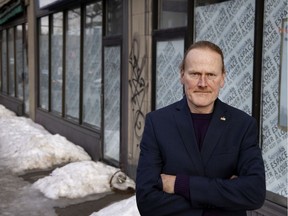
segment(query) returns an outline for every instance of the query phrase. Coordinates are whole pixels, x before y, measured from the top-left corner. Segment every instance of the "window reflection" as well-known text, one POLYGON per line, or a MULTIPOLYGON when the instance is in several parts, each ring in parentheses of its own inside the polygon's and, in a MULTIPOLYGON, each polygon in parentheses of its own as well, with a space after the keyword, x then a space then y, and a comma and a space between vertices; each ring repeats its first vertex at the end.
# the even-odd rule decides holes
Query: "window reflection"
POLYGON ((66 69, 66 83, 65 90, 66 114, 67 118, 74 119, 79 119, 79 102, 80 68, 80 17, 81 19, 80 8, 68 11, 67 29, 66 36, 66 57, 65 61, 66 69))
POLYGON ((16 68, 16 78, 17 90, 17 95, 19 99, 23 100, 24 81, 23 58, 23 29, 22 25, 18 25, 16 28, 16 57, 17 61, 16 68))
POLYGON ((40 90, 39 104, 41 108, 48 110, 48 91, 49 61, 49 21, 48 17, 44 17, 40 19, 40 27, 39 48, 39 56, 40 54, 39 63, 39 92, 40 90))
POLYGON ((159 29, 163 29, 170 28, 187 26, 187 0, 159 0, 159 6, 158 4, 159 12, 159 19, 158 23, 159 29))
POLYGON ((106 159, 110 159, 114 160, 119 161, 120 139, 120 78, 120 49, 119 45, 114 47, 105 47, 104 52, 104 97, 104 156, 106 159))
POLYGON ((107 0, 107 6, 106 29, 106 35, 110 36, 113 35, 120 35, 122 32, 122 21, 123 17, 122 6, 122 0, 107 0))
MULTIPOLYGON (((21 24, 1 31, 0 34, 1 38, 0 45, 1 49, 0 52, 0 63, 1 80, 0 84, 2 85, 1 92, 7 94, 9 91, 9 96, 16 97, 22 101, 28 103, 28 99, 29 95, 28 92, 29 88, 27 59, 26 51, 27 53, 27 48, 25 45, 23 36, 24 31, 27 33, 26 29, 24 29, 24 25, 21 24), (24 90, 26 90, 26 94, 24 96, 24 90)), ((29 106, 25 104, 24 109, 25 111, 29 110, 29 106)))
MULTIPOLYGON (((23 48, 23 57, 24 65, 23 63, 24 78, 23 76, 24 82, 24 95, 25 111, 28 115, 29 111, 29 81, 28 64, 28 60, 27 49, 28 49, 27 45, 27 41, 24 42, 25 46, 23 48)), ((28 38, 28 25, 27 23, 24 25, 26 38, 28 38)))
POLYGON ((62 89, 63 79, 62 75, 63 71, 63 62, 62 64, 63 58, 63 13, 61 12, 59 13, 53 14, 53 23, 51 37, 51 81, 52 79, 51 88, 51 95, 52 93, 51 102, 51 110, 60 113, 62 113, 62 89))
POLYGON ((2 62, 1 60, 2 66, 2 89, 3 93, 7 93, 7 86, 8 88, 7 81, 7 43, 6 30, 3 30, 2 33, 2 45, 1 43, 2 47, 1 46, 2 50, 2 62))
POLYGON ((15 63, 14 52, 14 28, 10 28, 8 31, 8 58, 9 78, 9 95, 11 96, 15 96, 15 81, 14 83, 15 77, 15 71, 14 67, 15 63))
POLYGON ((91 4, 86 6, 85 24, 84 41, 84 54, 83 58, 84 62, 83 67, 84 74, 83 75, 83 101, 84 99, 83 108, 83 121, 94 126, 100 127, 101 121, 101 70, 101 61, 102 57, 101 53, 102 41, 102 5, 100 1, 99 3, 91 4))

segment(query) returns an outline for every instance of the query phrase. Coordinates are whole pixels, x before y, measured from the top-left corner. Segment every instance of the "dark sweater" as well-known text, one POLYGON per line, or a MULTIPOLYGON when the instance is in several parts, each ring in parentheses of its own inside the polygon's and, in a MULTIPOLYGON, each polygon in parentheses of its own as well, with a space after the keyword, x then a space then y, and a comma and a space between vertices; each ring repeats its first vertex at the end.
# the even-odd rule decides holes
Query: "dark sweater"
MULTIPOLYGON (((200 151, 201 151, 205 136, 209 126, 210 121, 212 117, 212 114, 195 114, 191 113, 191 116, 193 124, 195 134, 199 150, 200 151)), ((176 176, 176 177, 174 189, 176 194, 178 194, 186 198, 186 199, 190 200, 189 181, 189 176, 180 174, 176 176)), ((217 211, 218 210, 205 210, 203 214, 203 216, 218 216, 217 211)))

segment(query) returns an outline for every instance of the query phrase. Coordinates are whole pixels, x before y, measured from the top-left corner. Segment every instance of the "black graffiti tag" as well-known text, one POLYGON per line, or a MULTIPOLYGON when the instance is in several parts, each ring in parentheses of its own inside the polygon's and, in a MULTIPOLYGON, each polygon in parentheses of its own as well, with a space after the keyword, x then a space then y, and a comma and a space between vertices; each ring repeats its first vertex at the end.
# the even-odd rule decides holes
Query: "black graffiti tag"
POLYGON ((144 67, 146 63, 146 54, 142 57, 141 63, 140 61, 140 55, 139 44, 137 38, 134 38, 133 41, 131 51, 129 57, 129 64, 131 65, 132 69, 132 77, 129 81, 129 85, 131 89, 132 94, 131 101, 132 105, 132 109, 134 113, 134 132, 138 139, 141 138, 143 129, 144 121, 144 117, 145 119, 144 113, 142 112, 145 95, 145 90, 147 86, 147 85, 143 76, 144 67))

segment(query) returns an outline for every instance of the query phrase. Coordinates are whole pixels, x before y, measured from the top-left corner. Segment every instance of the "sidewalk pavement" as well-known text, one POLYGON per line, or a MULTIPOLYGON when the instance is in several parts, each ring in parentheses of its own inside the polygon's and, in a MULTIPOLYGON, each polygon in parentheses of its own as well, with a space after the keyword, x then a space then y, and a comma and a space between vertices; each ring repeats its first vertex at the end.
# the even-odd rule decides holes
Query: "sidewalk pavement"
MULTIPOLYGON (((55 211, 55 213, 59 216, 88 216, 92 214, 94 212, 96 212, 109 205, 115 202, 117 202, 128 198, 134 195, 134 192, 129 191, 131 192, 126 191, 124 192, 120 192, 116 191, 118 192, 113 192, 105 194, 102 198, 93 200, 88 200, 87 202, 87 199, 83 198, 83 202, 79 201, 79 199, 77 200, 77 204, 71 204, 63 208, 58 207, 54 207, 55 211)), ((42 178, 50 174, 52 171, 38 171, 22 175, 20 177, 32 184, 40 178, 42 178)))
POLYGON ((55 211, 58 216, 88 216, 92 214, 94 212, 96 212, 105 207, 115 202, 131 197, 132 194, 127 194, 115 193, 107 195, 100 199, 92 201, 86 201, 82 203, 68 206, 69 207, 61 208, 55 208, 55 211))

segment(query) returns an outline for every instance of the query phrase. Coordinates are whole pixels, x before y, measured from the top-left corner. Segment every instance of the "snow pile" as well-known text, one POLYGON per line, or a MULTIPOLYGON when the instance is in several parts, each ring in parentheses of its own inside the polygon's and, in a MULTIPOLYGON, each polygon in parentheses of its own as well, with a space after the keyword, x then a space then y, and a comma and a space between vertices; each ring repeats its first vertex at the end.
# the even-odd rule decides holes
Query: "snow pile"
MULTIPOLYGON (((82 203, 84 199, 100 198, 112 190, 131 191, 135 192, 135 182, 118 169, 99 162, 92 161, 89 155, 81 147, 69 142, 66 138, 59 135, 52 135, 42 126, 25 117, 19 117, 13 112, 0 105, 0 179, 0 214, 9 215, 55 215, 54 210, 54 206, 63 207, 75 202, 79 202, 80 197, 82 203), (32 185, 16 175, 34 170, 46 170, 63 164, 68 164, 60 168, 57 168, 48 176, 38 180, 32 185), (71 198, 69 199, 58 199, 60 198, 71 198)), ((121 210, 121 215, 130 216, 139 216, 134 195, 131 198, 115 204, 94 214, 99 215, 118 215, 121 210)))
MULTIPOLYGON (((74 198, 83 197, 91 194, 108 192, 111 191, 110 182, 111 178, 118 173, 119 169, 104 164, 100 162, 87 161, 77 162, 71 163, 63 167, 55 169, 50 175, 38 180, 31 186, 41 191, 47 197, 52 199, 56 199, 64 197, 67 198, 74 198)), ((129 190, 130 188, 135 189, 135 184, 133 180, 126 176, 124 180, 118 183, 124 185, 122 190, 129 190)))
POLYGON ((97 212, 92 213, 90 216, 102 216, 115 215, 119 215, 121 212, 121 215, 130 216, 140 216, 140 214, 137 208, 136 201, 136 197, 135 195, 131 197, 130 198, 117 202, 106 207, 97 212))
POLYGON ((27 143, 14 145, 10 150, 8 157, 14 160, 14 165, 13 172, 20 172, 24 170, 42 169, 46 169, 58 165, 64 164, 75 161, 91 160, 90 156, 79 146, 75 145, 70 142, 64 137, 57 134, 56 135, 46 134, 47 135, 41 134, 37 135, 32 135, 29 139, 27 143))
POLYGON ((68 141, 66 138, 59 135, 52 135, 40 125, 25 117, 18 117, 4 107, 0 105, 0 114, 1 112, 0 122, 1 126, 0 131, 0 155, 1 161, 15 173, 22 173, 29 170, 38 169, 48 169, 54 166, 76 161, 91 160, 91 157, 84 151, 82 147, 76 145, 68 141))
POLYGON ((13 112, 9 110, 4 106, 0 104, 0 118, 4 116, 15 116, 17 115, 13 112))

